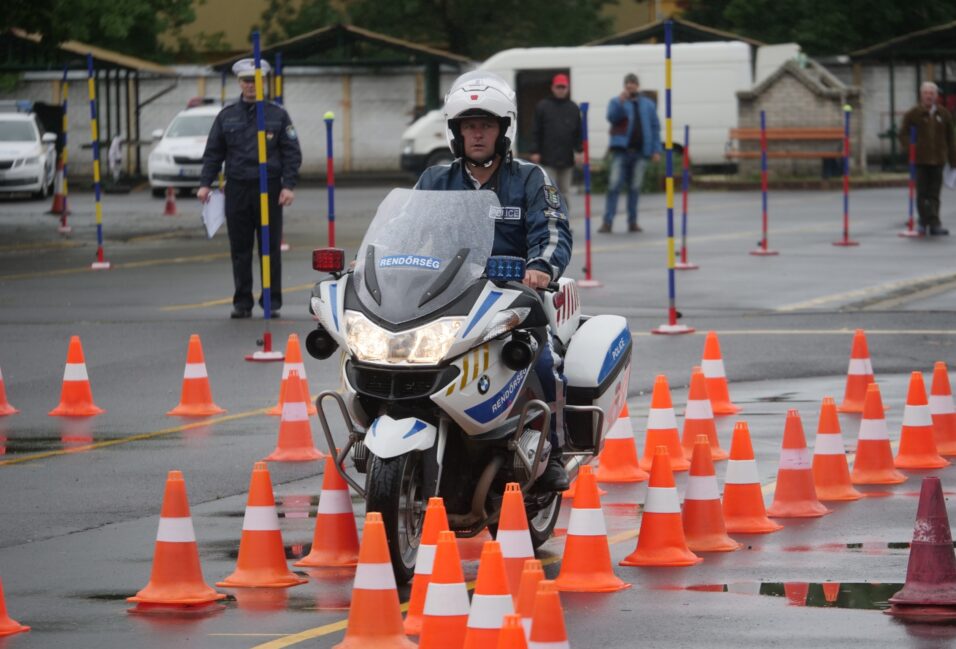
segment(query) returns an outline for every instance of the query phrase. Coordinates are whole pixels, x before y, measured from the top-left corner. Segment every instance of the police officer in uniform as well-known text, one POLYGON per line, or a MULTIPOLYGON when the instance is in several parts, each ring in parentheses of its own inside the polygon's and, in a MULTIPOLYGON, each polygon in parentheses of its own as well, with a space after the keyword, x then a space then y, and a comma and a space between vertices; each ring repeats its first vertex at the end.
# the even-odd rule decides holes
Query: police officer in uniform
MULTIPOLYGON (((235 289, 231 318, 250 318, 253 306, 253 282, 252 263, 254 242, 258 240, 260 261, 262 256, 259 171, 254 59, 241 59, 231 68, 238 78, 241 94, 239 100, 226 105, 214 121, 205 147, 198 197, 201 202, 206 201, 223 162, 225 162, 225 212, 230 244, 235 289)), ((276 318, 282 305, 281 274, 282 207, 292 204, 302 158, 297 134, 289 116, 282 106, 271 102, 263 102, 267 159, 270 239, 271 315, 276 318)), ((261 65, 263 76, 270 72, 270 65, 263 59, 261 65)), ((261 294, 259 304, 263 306, 261 294)))
MULTIPOLYGON (((543 289, 561 276, 570 260, 572 239, 567 219, 567 204, 541 166, 512 157, 510 150, 517 129, 517 112, 515 94, 505 81, 493 74, 477 71, 460 76, 446 97, 444 112, 449 147, 457 159, 449 165, 436 165, 425 170, 415 188, 425 190, 491 190, 497 194, 501 207, 496 219, 492 254, 516 256, 527 259, 527 268, 523 283, 534 289, 543 289)), ((553 448, 546 470, 536 483, 538 489, 562 491, 568 488, 568 477, 561 460, 561 439, 555 430, 563 430, 563 412, 557 411, 552 419, 551 443, 553 448)), ((558 388, 564 392, 565 382, 560 370, 562 362, 549 340, 543 347, 535 368, 547 400, 555 405, 558 388)))

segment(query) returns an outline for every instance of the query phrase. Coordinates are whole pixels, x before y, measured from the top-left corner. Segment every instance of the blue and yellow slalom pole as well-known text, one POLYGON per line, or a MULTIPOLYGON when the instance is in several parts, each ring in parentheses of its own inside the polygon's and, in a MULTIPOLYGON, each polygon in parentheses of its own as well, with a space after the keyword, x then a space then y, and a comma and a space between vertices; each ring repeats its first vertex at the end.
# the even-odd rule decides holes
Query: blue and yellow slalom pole
POLYGON ((842 240, 834 242, 833 245, 843 247, 858 246, 859 242, 849 239, 849 183, 850 161, 850 118, 852 107, 848 104, 843 105, 844 117, 843 160, 843 236, 842 240))
POLYGON ((682 159, 682 204, 681 237, 680 260, 675 263, 675 268, 679 270, 694 270, 699 268, 699 266, 687 260, 687 232, 690 166, 689 125, 685 125, 684 130, 684 139, 682 159))
POLYGON ((93 172, 95 203, 95 217, 97 232, 97 244, 96 261, 90 265, 93 270, 110 269, 110 262, 105 259, 103 244, 102 209, 102 196, 100 166, 100 148, 99 144, 96 97, 96 92, 92 53, 87 53, 88 91, 90 105, 93 165, 93 172))
POLYGON ((676 322, 679 316, 676 306, 676 289, 674 223, 674 189, 673 166, 672 109, 672 62, 671 53, 673 22, 669 20, 664 22, 665 34, 665 137, 667 228, 668 238, 667 242, 668 260, 668 287, 669 291, 668 322, 653 330, 652 333, 671 335, 691 333, 696 329, 676 322))
POLYGON ((585 190, 585 265, 584 270, 585 278, 577 282, 579 287, 587 288, 602 286, 601 282, 593 278, 592 273, 591 226, 591 186, 590 167, 588 121, 589 102, 580 103, 583 153, 583 170, 585 190))
POLYGON ((283 79, 282 56, 281 52, 277 52, 275 56, 274 88, 275 88, 273 99, 278 105, 283 105, 283 79))
POLYGON ((758 248, 750 252, 751 255, 758 256, 773 256, 779 253, 768 248, 768 175, 766 121, 765 111, 761 110, 760 115, 760 137, 761 159, 761 181, 762 203, 762 237, 758 244, 758 248))
POLYGON ((71 233, 72 228, 67 221, 69 213, 68 198, 68 75, 68 66, 64 66, 63 75, 61 83, 61 103, 62 109, 61 132, 61 152, 58 164, 60 180, 51 213, 60 214, 60 224, 57 230, 63 234, 71 233))
POLYGON ((908 198, 908 215, 907 228, 898 233, 898 236, 905 237, 916 237, 920 236, 915 226, 914 217, 915 195, 916 169, 916 147, 917 131, 916 126, 911 126, 909 136, 909 178, 908 189, 909 193, 908 198))
POLYGON ((328 247, 335 247, 335 224, 334 193, 335 189, 334 174, 333 129, 334 115, 333 111, 327 111, 324 115, 324 120, 326 127, 327 157, 327 185, 328 207, 328 247))
POLYGON ((269 213, 269 201, 266 142, 264 112, 265 113, 263 79, 261 65, 260 38, 259 31, 252 34, 255 65, 256 114, 260 194, 261 233, 260 239, 262 290, 262 297, 265 326, 262 342, 262 349, 246 356, 247 361, 282 361, 285 355, 280 351, 272 351, 272 340, 269 324, 272 316, 271 305, 271 267, 269 213))

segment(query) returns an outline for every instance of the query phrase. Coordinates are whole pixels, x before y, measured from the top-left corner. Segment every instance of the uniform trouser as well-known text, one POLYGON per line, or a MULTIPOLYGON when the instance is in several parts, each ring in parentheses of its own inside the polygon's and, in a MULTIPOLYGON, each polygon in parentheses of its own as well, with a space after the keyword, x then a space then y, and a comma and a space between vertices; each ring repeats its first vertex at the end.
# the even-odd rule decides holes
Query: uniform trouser
POLYGON ((934 165, 916 164, 916 194, 919 223, 922 227, 932 228, 939 227, 941 223, 939 215, 940 203, 940 196, 942 185, 943 165, 934 165))
POLYGON ((647 159, 637 151, 612 150, 610 164, 604 221, 609 227, 612 223, 617 210, 618 198, 620 192, 626 184, 628 193, 627 202, 627 217, 629 225, 636 225, 638 218, 638 200, 646 169, 647 159))
MULTIPOLYGON (((235 290, 232 304, 236 309, 251 310, 253 306, 253 246, 256 242, 259 250, 260 274, 262 269, 262 239, 259 181, 246 181, 230 179, 225 183, 225 212, 230 245, 235 290)), ((282 209, 277 202, 281 188, 281 182, 277 179, 269 179, 269 237, 271 310, 276 311, 282 307, 281 256, 280 250, 283 228, 282 209)), ((263 305, 262 294, 258 304, 263 305)))
POLYGON ((564 418, 563 407, 556 407, 564 404, 566 393, 566 380, 563 374, 563 359, 557 352, 552 343, 551 330, 549 326, 547 334, 548 343, 542 348, 534 368, 535 373, 541 385, 544 399, 553 410, 550 426, 549 441, 553 449, 561 449, 564 444, 564 418), (559 403, 557 399, 557 391, 560 386, 562 396, 559 403))
POLYGON ((552 182, 557 188, 568 206, 570 212, 570 196, 571 186, 573 174, 573 167, 559 168, 548 166, 543 167, 552 182))

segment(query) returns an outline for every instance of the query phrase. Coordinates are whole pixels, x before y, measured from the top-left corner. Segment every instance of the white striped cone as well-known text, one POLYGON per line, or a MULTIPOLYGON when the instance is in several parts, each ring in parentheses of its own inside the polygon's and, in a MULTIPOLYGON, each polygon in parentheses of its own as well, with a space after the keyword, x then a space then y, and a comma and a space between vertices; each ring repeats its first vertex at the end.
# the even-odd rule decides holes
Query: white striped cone
POLYGON ((213 402, 208 374, 200 339, 197 334, 192 334, 189 341, 180 402, 176 407, 166 414, 170 416, 204 417, 221 413, 225 411, 213 402))
POLYGON ((454 533, 450 531, 441 531, 439 535, 431 580, 428 585, 419 644, 420 649, 437 649, 447 647, 462 647, 465 640, 470 605, 462 571, 460 558, 454 533))
POLYGON ((508 483, 504 492, 498 530, 495 538, 500 544, 512 595, 517 596, 525 560, 534 558, 534 552, 527 520, 523 496, 520 487, 517 483, 508 483))
POLYGON ((844 443, 834 400, 830 397, 825 397, 822 402, 812 464, 814 483, 818 498, 822 501, 847 501, 860 499, 864 495, 852 487, 844 443))
POLYGON ((702 434, 697 436, 692 457, 692 464, 688 478, 682 513, 682 522, 688 548, 695 552, 716 551, 725 552, 739 549, 739 544, 727 536, 723 515, 717 480, 714 469, 708 436, 702 434))
POLYGON ((283 405, 288 398, 288 382, 291 371, 297 372, 301 382, 302 392, 305 398, 309 415, 316 415, 317 411, 314 403, 310 397, 310 392, 305 365, 302 359, 302 355, 297 334, 291 333, 287 343, 280 384, 279 397, 276 405, 268 410, 267 414, 276 416, 281 415, 283 405))
POLYGON ((904 412, 898 452, 894 460, 896 468, 921 469, 941 468, 950 465, 949 461, 940 456, 936 445, 932 417, 928 402, 921 372, 912 372, 904 412))
POLYGON ((868 385, 874 381, 874 372, 870 358, 865 334, 862 329, 857 329, 854 335, 848 368, 844 399, 838 408, 839 412, 852 413, 862 413, 868 385))
POLYGON ((287 385, 286 399, 283 404, 277 446, 275 450, 264 459, 267 461, 310 461, 324 458, 323 454, 314 446, 305 395, 296 370, 292 370, 287 385))
POLYGON ((689 469, 690 463, 685 457, 679 437, 676 419, 666 376, 658 374, 655 378, 648 418, 644 452, 639 462, 640 468, 646 471, 650 470, 655 456, 657 446, 666 446, 670 459, 670 467, 672 471, 683 471, 689 469))
POLYGON ((499 543, 495 541, 486 541, 483 546, 467 624, 463 649, 484 649, 488 647, 496 647, 505 616, 514 614, 514 603, 509 588, 499 543))
POLYGON ((944 362, 939 361, 935 363, 929 404, 934 427, 935 440, 940 454, 946 456, 956 456, 956 409, 950 385, 947 367, 944 362))
POLYGON ((3 379, 2 370, 0 370, 0 416, 12 415, 20 412, 8 402, 3 379))
POLYGON ((78 417, 99 415, 106 411, 94 404, 83 351, 79 336, 72 336, 69 345, 67 359, 64 372, 60 404, 48 414, 52 416, 71 416, 78 417))
POLYGON ((763 534, 778 531, 782 526, 770 520, 767 515, 756 462, 749 434, 749 429, 745 421, 737 421, 734 428, 729 460, 726 470, 722 503, 725 525, 728 533, 763 534))
POLYGON ((855 460, 851 474, 851 483, 856 484, 896 484, 904 482, 907 477, 895 469, 879 387, 876 383, 871 383, 867 388, 864 407, 859 429, 855 460))
POLYGON ((684 414, 684 423, 682 444, 686 456, 689 460, 692 456, 697 435, 706 435, 711 447, 711 462, 728 459, 729 455, 725 450, 721 448, 718 440, 713 408, 707 392, 706 379, 701 369, 696 366, 692 369, 687 403, 684 414))
POLYGON ((421 540, 418 551, 406 616, 404 622, 404 630, 407 635, 416 636, 420 634, 423 620, 424 604, 433 570, 438 537, 441 531, 447 531, 449 527, 442 497, 431 497, 428 502, 422 527, 421 540))
MULTIPOLYGON (((613 483, 625 483, 640 482, 648 479, 648 473, 639 467, 635 437, 626 401, 619 416, 606 434, 604 446, 598 458, 599 464, 596 476, 598 482, 613 483)), ((576 484, 572 489, 576 491, 576 484)))
POLYGON ((359 547, 357 531, 350 494, 347 485, 334 466, 335 459, 331 456, 327 456, 311 549, 309 554, 294 565, 299 566, 311 567, 332 566, 351 566, 357 564, 359 547))
POLYGON ((801 518, 822 516, 832 512, 818 500, 814 484, 810 454, 806 446, 805 436, 799 412, 795 409, 790 409, 787 413, 773 502, 767 510, 767 514, 772 517, 801 518))

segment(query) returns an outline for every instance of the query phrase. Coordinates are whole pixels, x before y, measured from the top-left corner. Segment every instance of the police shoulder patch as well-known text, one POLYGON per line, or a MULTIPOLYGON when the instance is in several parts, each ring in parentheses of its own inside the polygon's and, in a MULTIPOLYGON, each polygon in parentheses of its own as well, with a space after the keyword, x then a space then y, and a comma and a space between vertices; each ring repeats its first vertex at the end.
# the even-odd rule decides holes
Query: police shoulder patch
POLYGON ((553 209, 544 209, 544 215, 550 219, 561 220, 565 220, 567 217, 562 211, 553 209))
POLYGON ((293 140, 297 140, 297 134, 295 129, 293 125, 289 124, 285 129, 286 135, 289 139, 293 140))
POLYGON ((560 196, 557 189, 552 185, 544 185, 543 188, 545 200, 550 207, 556 209, 560 209, 561 205, 560 196))

